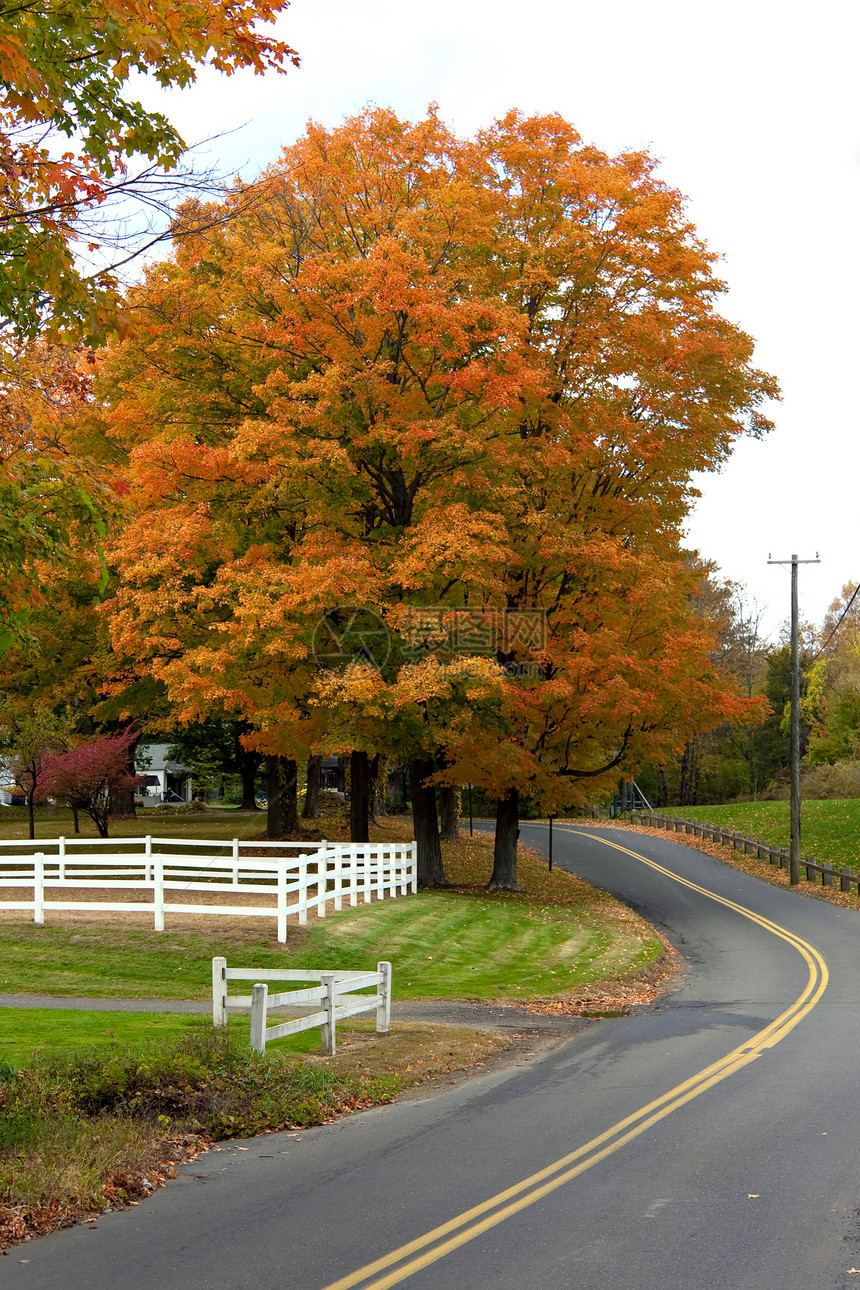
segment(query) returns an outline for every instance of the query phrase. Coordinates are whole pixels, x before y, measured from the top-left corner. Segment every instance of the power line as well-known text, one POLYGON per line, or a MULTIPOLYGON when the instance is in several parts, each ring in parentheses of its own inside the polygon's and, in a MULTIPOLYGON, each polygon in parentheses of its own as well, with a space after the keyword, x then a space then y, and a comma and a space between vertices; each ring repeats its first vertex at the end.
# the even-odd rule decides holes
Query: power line
POLYGON ((813 663, 817 660, 827 647, 835 635, 852 606, 856 597, 860 591, 860 584, 858 584, 836 624, 830 633, 827 639, 817 652, 812 660, 813 663))

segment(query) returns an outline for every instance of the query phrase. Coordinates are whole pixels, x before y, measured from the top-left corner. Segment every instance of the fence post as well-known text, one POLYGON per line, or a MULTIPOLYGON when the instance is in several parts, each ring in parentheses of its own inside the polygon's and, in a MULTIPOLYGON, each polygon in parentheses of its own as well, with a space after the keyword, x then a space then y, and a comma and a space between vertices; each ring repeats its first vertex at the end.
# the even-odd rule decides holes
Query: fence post
POLYGON ((64 884, 66 875, 65 872, 66 844, 66 839, 62 836, 58 838, 58 877, 60 882, 64 884))
MULTIPOLYGON (((357 851, 352 847, 348 869, 348 876, 346 889, 348 894, 350 908, 356 907, 358 903, 359 881, 359 861, 357 851)), ((362 862, 366 864, 366 854, 362 862)))
POLYGON ((392 899, 396 898, 398 894, 397 885, 397 876, 396 861, 394 851, 394 847, 390 845, 386 845, 381 848, 381 857, 382 861, 388 868, 389 894, 392 899))
POLYGON ((827 886, 833 886, 833 866, 831 862, 822 862, 821 866, 822 874, 822 885, 827 886))
POLYGON ((377 1011, 376 1031, 377 1035, 388 1035, 390 1030, 392 965, 388 961, 379 961, 377 967, 381 980, 378 990, 380 1001, 377 1011))
MULTIPOLYGON (((308 860, 307 855, 299 855, 295 869, 299 887, 299 901, 298 905, 299 917, 299 926, 306 927, 308 919, 308 860)), ((325 842, 320 842, 320 846, 325 846, 325 842)))
POLYGON ((323 1007, 327 1018, 321 1028, 321 1055, 334 1056, 336 1049, 335 1024, 335 974, 323 974, 321 978, 321 984, 325 992, 323 1007))
POLYGON ((282 854, 278 860, 277 885, 277 936, 278 942, 284 944, 287 940, 287 854, 282 854))
POLYGON ((850 870, 846 867, 842 867, 840 871, 840 891, 845 892, 850 892, 852 875, 850 870))
MULTIPOLYGON (((328 869, 327 850, 323 848, 318 854, 317 863, 317 913, 319 918, 326 918, 327 883, 328 869)), ((334 843, 335 854, 337 854, 341 843, 334 843)))
POLYGON ((266 1019, 268 986, 264 983, 252 986, 252 997, 250 1033, 250 1047, 261 1054, 265 1053, 266 1039, 266 1019))
POLYGON ((373 897, 373 858, 371 853, 365 856, 362 871, 362 894, 363 904, 368 904, 372 903, 373 897))
POLYGON ((164 931, 164 856, 159 853, 153 857, 154 929, 158 931, 164 931))
POLYGON ((226 959, 222 957, 212 957, 212 1007, 213 1025, 218 1027, 227 1026, 226 981, 226 959))
MULTIPOLYGON (((334 865, 334 912, 340 912, 343 907, 343 879, 344 857, 344 847, 339 845, 334 865)), ((348 854, 350 862, 354 862, 356 848, 354 844, 350 844, 348 854)))
POLYGON ((44 882, 45 876, 44 853, 38 852, 34 857, 34 924, 44 924, 44 882))

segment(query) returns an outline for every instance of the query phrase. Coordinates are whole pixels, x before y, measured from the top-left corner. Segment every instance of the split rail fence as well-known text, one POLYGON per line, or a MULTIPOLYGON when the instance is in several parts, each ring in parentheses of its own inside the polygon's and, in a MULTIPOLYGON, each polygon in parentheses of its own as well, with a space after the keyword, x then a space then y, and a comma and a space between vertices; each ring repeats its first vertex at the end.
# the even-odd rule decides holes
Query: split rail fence
MULTIPOLYGON (((630 817, 631 823, 689 834, 717 842, 785 869, 790 868, 790 852, 788 848, 775 847, 763 841, 756 841, 750 836, 731 831, 718 825, 711 825, 687 818, 683 819, 659 813, 632 811, 630 817)), ((817 861, 811 858, 800 861, 809 882, 816 882, 819 878, 823 886, 832 886, 838 881, 841 892, 849 892, 854 888, 860 893, 860 876, 846 867, 836 870, 831 863, 817 861)))
POLYGON ((276 918, 278 941, 287 941, 287 917, 294 916, 304 925, 312 909, 321 919, 331 910, 417 892, 416 843, 391 842, 362 844, 275 842, 248 843, 147 837, 134 839, 40 839, 35 842, 0 841, 0 910, 32 910, 34 923, 43 924, 47 913, 71 910, 141 912, 152 913, 155 930, 164 931, 165 915, 188 914, 276 918), (196 892, 213 898, 192 903, 182 895, 196 892), (31 889, 27 899, 12 899, 9 892, 31 889), (103 892, 123 892, 124 899, 105 899, 103 892), (254 903, 228 903, 239 894, 254 903))
POLYGON ((336 1023, 352 1016, 370 1012, 376 1012, 376 1034, 389 1034, 391 1007, 391 963, 384 961, 378 962, 376 971, 343 971, 227 968, 226 958, 217 957, 212 959, 213 1021, 215 1026, 227 1026, 228 1010, 251 1010, 250 1047, 263 1054, 268 1041, 317 1027, 321 1028, 321 1050, 324 1055, 334 1055, 336 1050, 336 1023), (282 1007, 305 1010, 302 1015, 271 1026, 267 1025, 267 1010, 282 1007), (300 982, 315 982, 311 986, 268 994, 268 982, 300 982), (254 982, 251 995, 227 995, 228 981, 254 982), (374 995, 356 993, 374 988, 374 995))

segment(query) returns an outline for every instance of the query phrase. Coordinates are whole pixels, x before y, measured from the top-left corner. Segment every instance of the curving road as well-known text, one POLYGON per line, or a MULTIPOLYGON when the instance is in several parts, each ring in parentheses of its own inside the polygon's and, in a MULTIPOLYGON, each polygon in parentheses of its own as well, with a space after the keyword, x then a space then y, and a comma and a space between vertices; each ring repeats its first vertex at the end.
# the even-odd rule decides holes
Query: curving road
MULTIPOLYGON (((13 1249, 1 1265, 4 1285, 53 1290, 203 1290, 375 1290, 402 1285, 419 1290, 821 1290, 860 1286, 860 919, 856 914, 770 886, 675 842, 621 830, 556 827, 554 862, 619 895, 668 934, 688 963, 682 981, 656 1008, 615 1020, 594 1022, 552 1055, 477 1079, 430 1099, 403 1103, 300 1134, 272 1135, 210 1154, 182 1169, 178 1180, 132 1210, 13 1249)), ((524 841, 545 847, 545 826, 524 825, 524 841)))

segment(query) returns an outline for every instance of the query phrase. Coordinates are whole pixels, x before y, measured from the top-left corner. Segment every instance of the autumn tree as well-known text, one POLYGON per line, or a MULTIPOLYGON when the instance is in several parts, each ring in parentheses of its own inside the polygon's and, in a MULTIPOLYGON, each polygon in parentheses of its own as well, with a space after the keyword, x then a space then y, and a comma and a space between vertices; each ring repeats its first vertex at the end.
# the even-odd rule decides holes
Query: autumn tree
POLYGON ((40 794, 52 758, 68 746, 74 731, 74 717, 70 712, 56 711, 44 702, 28 702, 20 698, 7 706, 0 719, 0 756, 23 794, 28 813, 29 838, 35 839, 35 805, 40 799, 40 794))
POLYGON ((183 139, 162 113, 148 110, 125 94, 134 74, 152 75, 163 88, 192 84, 199 66, 209 65, 228 75, 244 67, 259 73, 298 61, 291 47, 259 30, 286 9, 286 0, 263 0, 252 5, 224 0, 205 5, 196 0, 140 4, 133 0, 27 0, 0 5, 0 160, 4 177, 0 208, 0 320, 20 337, 32 337, 43 328, 61 328, 90 337, 101 335, 114 310, 116 278, 110 269, 90 273, 75 252, 77 242, 99 242, 105 233, 91 222, 108 198, 153 200, 153 168, 173 168, 186 149, 183 139), (143 158, 142 174, 128 169, 143 158))
POLYGON ((248 67, 258 73, 298 63, 293 49, 259 29, 284 10, 287 0, 268 0, 253 5, 223 0, 204 5, 195 0, 141 4, 134 0, 25 0, 0 7, 0 382, 0 651, 22 640, 38 582, 31 576, 34 559, 60 560, 68 556, 70 526, 87 519, 96 532, 103 521, 103 481, 86 450, 81 457, 45 429, 81 372, 78 353, 61 354, 58 339, 94 343, 122 324, 118 274, 122 266, 165 234, 177 201, 200 188, 203 178, 176 170, 187 145, 162 113, 150 111, 125 94, 134 75, 152 75, 163 87, 190 85, 200 66, 209 65, 226 74, 248 67), (51 351, 31 342, 51 340, 51 351))
POLYGON ((842 589, 841 595, 832 602, 816 635, 816 645, 807 662, 806 691, 802 712, 810 727, 807 761, 811 766, 860 761, 860 598, 856 584, 848 583, 842 589))
POLYGON ((60 752, 55 752, 45 757, 36 796, 42 801, 51 800, 72 810, 75 818, 75 832, 78 833, 78 816, 80 812, 87 814, 95 824, 99 837, 108 838, 108 825, 118 797, 123 797, 141 783, 141 779, 129 772, 130 753, 138 736, 133 727, 110 735, 97 735, 60 752))
MULTIPOLYGON (((695 497, 694 474, 720 466, 739 434, 768 428, 760 410, 776 386, 751 365, 752 341, 715 311, 722 285, 677 193, 657 179, 653 160, 641 152, 613 158, 586 144, 562 118, 508 115, 473 140, 458 139, 434 115, 413 125, 374 109, 330 131, 314 125, 261 177, 252 209, 237 189, 204 242, 181 242, 130 299, 136 331, 104 364, 113 431, 131 451, 134 501, 140 512, 117 555, 124 575, 113 618, 114 647, 154 673, 189 713, 216 699, 249 720, 259 749, 385 753, 413 763, 413 786, 472 781, 501 802, 492 885, 514 888, 518 794, 525 790, 553 809, 681 746, 693 732, 749 712, 749 704, 712 666, 713 628, 691 610, 694 582, 682 544, 682 524, 695 497), (320 665, 319 628, 336 606, 360 606, 382 624, 391 648, 384 657, 331 656, 320 665)), ((434 859, 425 857, 428 881, 445 880, 434 859)))
MULTIPOLYGON (((766 771, 762 755, 762 729, 747 720, 736 726, 727 719, 712 729, 694 732, 685 742, 679 755, 672 754, 663 766, 646 768, 638 782, 652 804, 690 806, 703 802, 719 802, 764 786, 766 771)), ((761 611, 737 584, 722 579, 714 562, 694 559, 690 566, 697 576, 690 602, 697 617, 710 624, 714 637, 709 657, 718 675, 735 686, 749 700, 756 699, 762 721, 767 713, 765 687, 769 647, 761 634, 761 611)))

